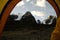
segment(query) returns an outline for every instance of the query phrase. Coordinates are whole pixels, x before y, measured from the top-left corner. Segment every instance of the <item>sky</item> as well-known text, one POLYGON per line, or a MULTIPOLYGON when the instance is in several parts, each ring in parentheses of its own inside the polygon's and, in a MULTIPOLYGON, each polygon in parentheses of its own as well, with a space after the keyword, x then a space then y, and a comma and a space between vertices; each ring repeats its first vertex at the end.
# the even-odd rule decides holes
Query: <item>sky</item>
POLYGON ((10 15, 14 14, 12 15, 18 15, 18 18, 14 20, 20 20, 23 15, 28 11, 30 11, 35 18, 36 21, 39 20, 42 22, 43 21, 46 19, 48 19, 46 18, 50 15, 56 16, 56 12, 55 11, 48 1, 44 0, 23 0, 21 1, 15 6, 10 15))

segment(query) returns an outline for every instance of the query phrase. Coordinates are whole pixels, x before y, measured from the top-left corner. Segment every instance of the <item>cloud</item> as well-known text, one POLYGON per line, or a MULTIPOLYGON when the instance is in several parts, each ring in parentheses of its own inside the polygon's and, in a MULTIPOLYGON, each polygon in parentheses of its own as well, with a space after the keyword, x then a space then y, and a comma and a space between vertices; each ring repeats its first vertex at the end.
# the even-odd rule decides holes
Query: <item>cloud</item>
POLYGON ((31 0, 23 0, 19 2, 16 6, 17 7, 24 5, 26 1, 27 2, 31 0))
POLYGON ((27 2, 31 0, 26 0, 27 2))
POLYGON ((37 0, 37 1, 36 5, 41 7, 45 7, 46 5, 45 6, 46 0, 37 0))
MULTIPOLYGON (((35 3, 36 6, 45 7, 46 5, 45 6, 46 0, 33 0, 36 1, 36 5, 35 3)), ((32 3, 32 0, 24 0, 20 1, 17 5, 17 6, 21 6, 25 4, 25 2, 27 2, 31 1, 32 3)))
POLYGON ((19 6, 17 7, 24 5, 24 3, 25 2, 21 1, 15 6, 19 6))
POLYGON ((41 17, 46 15, 42 12, 34 11, 31 12, 31 13, 36 16, 41 16, 41 17))

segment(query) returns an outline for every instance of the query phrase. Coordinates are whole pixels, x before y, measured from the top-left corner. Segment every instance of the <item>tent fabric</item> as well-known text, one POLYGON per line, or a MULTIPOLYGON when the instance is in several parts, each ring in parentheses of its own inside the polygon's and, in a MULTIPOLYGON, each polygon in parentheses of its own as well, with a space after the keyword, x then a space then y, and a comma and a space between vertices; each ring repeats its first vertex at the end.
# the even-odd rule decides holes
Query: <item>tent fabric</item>
POLYGON ((57 22, 56 26, 51 35, 51 40, 60 40, 60 16, 57 21, 57 22))
POLYGON ((4 7, 8 1, 9 0, 0 0, 0 13, 1 13, 4 7))
POLYGON ((60 10, 60 0, 55 0, 55 1, 57 4, 60 10))

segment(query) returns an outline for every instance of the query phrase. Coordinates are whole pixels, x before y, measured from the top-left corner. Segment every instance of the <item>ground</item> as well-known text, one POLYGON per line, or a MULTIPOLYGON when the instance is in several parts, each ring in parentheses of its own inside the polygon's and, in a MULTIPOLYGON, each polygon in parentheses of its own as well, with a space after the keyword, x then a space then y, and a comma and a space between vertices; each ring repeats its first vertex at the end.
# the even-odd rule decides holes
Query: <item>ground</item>
POLYGON ((50 40, 50 37, 53 30, 53 27, 47 27, 49 28, 43 27, 42 28, 36 29, 37 30, 33 29, 35 30, 26 28, 24 30, 18 31, 4 31, 2 36, 1 40, 50 40))

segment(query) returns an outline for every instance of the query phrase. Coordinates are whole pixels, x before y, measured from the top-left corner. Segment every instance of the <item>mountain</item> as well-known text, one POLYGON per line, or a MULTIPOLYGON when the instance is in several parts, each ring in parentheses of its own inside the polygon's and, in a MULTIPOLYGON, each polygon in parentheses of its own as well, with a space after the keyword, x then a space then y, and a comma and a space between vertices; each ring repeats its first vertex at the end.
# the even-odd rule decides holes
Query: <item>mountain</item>
POLYGON ((17 24, 14 19, 18 18, 18 16, 16 15, 9 15, 9 16, 6 22, 4 30, 6 31, 9 30, 16 30, 14 29, 18 26, 16 26, 17 24))
POLYGON ((35 19, 33 15, 28 11, 22 16, 22 17, 20 21, 23 25, 25 25, 29 27, 30 25, 30 27, 33 26, 31 27, 36 26, 36 24, 37 24, 35 19))
POLYGON ((5 29, 6 31, 9 30, 16 31, 14 30, 19 30, 27 28, 31 29, 32 28, 36 28, 37 26, 37 24, 35 20, 34 16, 32 16, 32 14, 28 11, 22 16, 21 20, 14 21, 16 20, 13 20, 19 17, 16 15, 10 15, 7 20, 5 27, 4 31, 5 29))
POLYGON ((18 15, 11 15, 9 16, 7 21, 15 21, 13 20, 18 18, 18 15))

